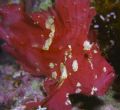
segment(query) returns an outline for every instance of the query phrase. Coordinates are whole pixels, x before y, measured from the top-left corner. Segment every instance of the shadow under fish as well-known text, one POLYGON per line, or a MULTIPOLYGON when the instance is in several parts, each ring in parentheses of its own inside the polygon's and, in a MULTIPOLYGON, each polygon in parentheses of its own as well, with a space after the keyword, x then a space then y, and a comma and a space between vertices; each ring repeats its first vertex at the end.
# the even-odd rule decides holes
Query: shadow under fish
POLYGON ((75 106, 79 109, 88 110, 95 110, 101 106, 104 105, 104 101, 100 99, 96 96, 89 96, 81 94, 71 94, 73 95, 69 95, 69 97, 73 106, 75 106))

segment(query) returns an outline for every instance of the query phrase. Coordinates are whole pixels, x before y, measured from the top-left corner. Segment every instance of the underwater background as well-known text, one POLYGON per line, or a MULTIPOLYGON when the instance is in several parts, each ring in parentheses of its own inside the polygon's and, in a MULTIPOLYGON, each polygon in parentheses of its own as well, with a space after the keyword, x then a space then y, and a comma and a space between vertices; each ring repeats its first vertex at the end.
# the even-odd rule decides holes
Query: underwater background
MULTIPOLYGON (((76 97, 77 96, 70 96, 73 101, 74 105, 73 110, 82 110, 78 107, 80 102, 84 104, 83 108, 86 108, 83 110, 97 110, 93 108, 97 105, 96 104, 92 104, 88 101, 91 100, 95 103, 96 102, 98 102, 98 110, 115 110, 120 110, 120 1, 118 0, 92 0, 91 2, 91 6, 95 7, 97 12, 91 24, 91 29, 92 29, 96 32, 93 34, 97 34, 97 38, 93 38, 93 40, 96 40, 100 46, 100 51, 101 49, 102 54, 113 67, 115 69, 116 77, 113 84, 112 85, 106 95, 97 98, 95 97, 89 97, 80 95, 76 97)), ((39 100, 39 101, 43 100, 46 96, 46 93, 44 93, 43 83, 44 77, 39 77, 41 78, 31 76, 28 72, 24 71, 22 67, 16 63, 16 60, 5 52, 0 47, 0 110, 24 110, 24 108, 23 104, 27 102, 28 101, 33 101, 39 100)), ((54 0, 0 0, 0 5, 10 4, 15 3, 20 3, 24 4, 26 12, 29 13, 38 11, 49 10, 50 7, 54 4, 54 0)), ((5 42, 2 40, 0 40, 0 45, 1 45, 5 42)), ((43 110, 41 109, 33 108, 33 110, 43 110)))

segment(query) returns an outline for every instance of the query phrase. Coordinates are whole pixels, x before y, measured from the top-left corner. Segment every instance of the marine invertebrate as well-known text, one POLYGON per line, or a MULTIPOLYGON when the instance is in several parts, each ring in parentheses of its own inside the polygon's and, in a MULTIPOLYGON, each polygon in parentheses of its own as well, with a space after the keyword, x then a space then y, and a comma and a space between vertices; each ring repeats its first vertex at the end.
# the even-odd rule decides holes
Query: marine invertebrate
POLYGON ((89 30, 92 18, 95 14, 94 8, 90 7, 90 0, 65 0, 67 1, 60 0, 56 0, 54 6, 47 11, 37 12, 27 15, 19 4, 15 4, 0 8, 0 14, 2 17, 2 21, 0 24, 0 38, 4 39, 7 43, 3 45, 3 49, 5 50, 16 58, 19 64, 23 65, 23 68, 30 72, 35 76, 40 76, 42 75, 46 77, 46 80, 44 82, 44 86, 47 94, 47 98, 40 104, 46 107, 50 110, 58 110, 58 106, 60 110, 71 110, 71 103, 69 99, 69 94, 78 93, 82 93, 88 95, 103 95, 106 91, 114 78, 115 74, 113 69, 106 61, 101 55, 98 46, 96 42, 90 42, 89 37, 88 39, 89 34, 89 30))

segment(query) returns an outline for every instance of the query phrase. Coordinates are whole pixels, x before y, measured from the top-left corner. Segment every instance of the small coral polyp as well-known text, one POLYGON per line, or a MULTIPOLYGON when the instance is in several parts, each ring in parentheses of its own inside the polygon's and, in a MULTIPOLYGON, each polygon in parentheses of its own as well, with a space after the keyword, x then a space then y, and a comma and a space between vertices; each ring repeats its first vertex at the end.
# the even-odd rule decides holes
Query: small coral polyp
POLYGON ((27 15, 22 8, 20 4, 13 4, 1 7, 0 10, 0 14, 3 18, 0 24, 0 38, 6 41, 6 44, 3 45, 3 49, 16 58, 19 64, 21 64, 25 70, 30 72, 34 76, 44 76, 47 78, 44 82, 44 87, 46 91, 47 95, 46 100, 44 100, 40 104, 45 107, 49 110, 58 110, 58 106, 60 110, 70 110, 72 106, 68 97, 66 97, 66 94, 82 93, 88 95, 103 95, 107 91, 115 76, 114 70, 110 64, 104 59, 99 50, 97 43, 95 42, 90 43, 89 39, 88 39, 90 35, 89 30, 91 22, 95 14, 95 9, 90 7, 90 0, 55 0, 55 4, 47 11, 37 12, 27 15))

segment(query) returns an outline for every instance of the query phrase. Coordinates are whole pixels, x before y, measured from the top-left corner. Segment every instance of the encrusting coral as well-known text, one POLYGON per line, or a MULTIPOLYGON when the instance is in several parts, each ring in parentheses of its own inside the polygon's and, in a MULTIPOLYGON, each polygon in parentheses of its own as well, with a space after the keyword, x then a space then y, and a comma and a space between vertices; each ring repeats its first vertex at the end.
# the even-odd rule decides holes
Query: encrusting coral
POLYGON ((90 7, 90 0, 55 0, 55 4, 47 11, 35 12, 29 15, 25 13, 24 8, 19 4, 13 4, 1 7, 0 10, 0 14, 2 18, 0 24, 0 38, 7 42, 1 47, 6 51, 16 58, 19 64, 21 64, 25 70, 30 72, 34 76, 45 76, 46 78, 44 82, 44 87, 47 95, 46 99, 41 102, 34 102, 25 104, 27 107, 31 105, 35 106, 40 104, 49 110, 70 110, 72 106, 69 98, 69 94, 78 93, 89 95, 102 95, 105 93, 112 82, 115 76, 114 71, 110 64, 104 59, 99 50, 99 47, 96 42, 90 42, 93 40, 89 38, 90 34, 89 30, 92 18, 95 14, 95 9, 92 7, 90 7))

